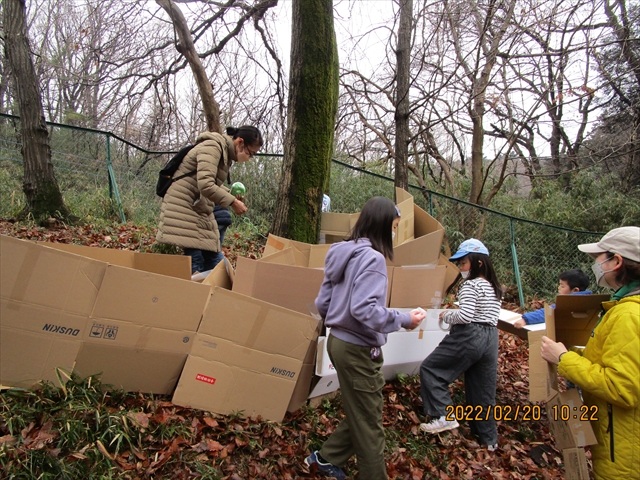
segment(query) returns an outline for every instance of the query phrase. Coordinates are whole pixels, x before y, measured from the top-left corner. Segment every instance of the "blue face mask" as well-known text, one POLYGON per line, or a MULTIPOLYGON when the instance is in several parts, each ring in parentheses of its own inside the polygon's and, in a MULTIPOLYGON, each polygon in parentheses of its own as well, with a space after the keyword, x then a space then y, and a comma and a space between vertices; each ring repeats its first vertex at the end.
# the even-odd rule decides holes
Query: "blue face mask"
POLYGON ((596 281, 598 285, 605 288, 609 288, 614 289, 608 283, 604 276, 607 272, 608 273, 614 270, 606 270, 608 271, 603 270, 602 265, 612 259, 614 257, 610 257, 601 262, 597 262, 592 265, 592 270, 596 278, 596 281))

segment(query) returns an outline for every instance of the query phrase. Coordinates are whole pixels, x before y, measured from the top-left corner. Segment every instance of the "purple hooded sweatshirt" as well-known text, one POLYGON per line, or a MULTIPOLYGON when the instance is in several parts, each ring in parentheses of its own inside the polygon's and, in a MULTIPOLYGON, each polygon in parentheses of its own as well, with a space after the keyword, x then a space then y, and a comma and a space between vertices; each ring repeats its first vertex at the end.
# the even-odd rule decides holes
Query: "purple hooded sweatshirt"
POLYGON ((387 272, 384 256, 372 248, 369 240, 364 237, 356 241, 347 241, 333 244, 327 254, 325 261, 324 280, 314 304, 325 321, 325 325, 331 328, 331 335, 346 342, 362 346, 380 347, 387 342, 387 333, 410 327, 411 318, 409 313, 402 313, 385 307, 387 295, 387 272))

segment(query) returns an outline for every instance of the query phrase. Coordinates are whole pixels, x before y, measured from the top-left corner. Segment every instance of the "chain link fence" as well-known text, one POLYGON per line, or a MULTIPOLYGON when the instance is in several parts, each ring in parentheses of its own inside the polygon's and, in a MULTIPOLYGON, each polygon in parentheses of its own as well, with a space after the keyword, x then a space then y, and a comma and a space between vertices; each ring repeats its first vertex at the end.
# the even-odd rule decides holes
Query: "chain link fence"
MULTIPOLYGON (((462 240, 472 237, 481 239, 489 249, 494 266, 502 283, 510 287, 507 296, 521 304, 533 298, 552 300, 555 296, 559 274, 567 269, 580 268, 590 274, 591 258, 577 250, 576 245, 597 241, 603 234, 572 230, 514 217, 411 185, 410 189, 414 202, 442 223, 446 231, 444 249, 455 250, 462 240)), ((109 219, 147 225, 156 225, 162 200, 154 194, 158 172, 175 152, 151 152, 107 132, 49 123, 53 165, 66 203, 75 214, 82 218, 109 219)), ((245 202, 250 210, 234 223, 237 228, 249 228, 266 237, 273 215, 282 163, 282 154, 258 154, 253 161, 234 165, 231 173, 232 181, 242 181, 247 188, 245 202)), ((394 198, 394 183, 392 179, 333 160, 329 190, 332 211, 351 213, 358 212, 369 198, 377 195, 394 198)), ((23 172, 19 118, 0 113, 0 218, 14 217, 24 206, 22 187, 23 172)))

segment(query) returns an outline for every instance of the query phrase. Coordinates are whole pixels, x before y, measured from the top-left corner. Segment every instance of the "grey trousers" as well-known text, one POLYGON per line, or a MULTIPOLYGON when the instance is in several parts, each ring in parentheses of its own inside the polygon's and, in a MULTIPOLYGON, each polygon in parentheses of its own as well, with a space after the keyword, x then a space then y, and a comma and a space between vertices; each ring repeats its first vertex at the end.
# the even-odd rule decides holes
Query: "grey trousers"
POLYGON ((381 369, 383 362, 382 354, 372 360, 370 347, 364 347, 345 342, 330 335, 327 346, 330 359, 336 369, 340 385, 343 407, 346 417, 322 446, 320 453, 325 460, 339 467, 344 467, 351 456, 356 454, 359 473, 359 478, 369 480, 387 480, 387 475, 384 457, 385 437, 382 419, 384 400, 382 391, 385 381, 381 369))
MULTIPOLYGON (((425 415, 439 417, 451 412, 446 409, 452 403, 448 386, 464 372, 466 404, 472 406, 482 406, 484 413, 489 405, 495 405, 496 384, 497 378, 498 336, 497 328, 475 323, 452 326, 450 334, 446 336, 438 346, 423 362, 420 369, 421 393, 425 415)), ((472 433, 478 437, 480 443, 489 445, 497 443, 497 431, 492 409, 488 416, 483 415, 484 420, 473 420, 469 422, 472 433)))

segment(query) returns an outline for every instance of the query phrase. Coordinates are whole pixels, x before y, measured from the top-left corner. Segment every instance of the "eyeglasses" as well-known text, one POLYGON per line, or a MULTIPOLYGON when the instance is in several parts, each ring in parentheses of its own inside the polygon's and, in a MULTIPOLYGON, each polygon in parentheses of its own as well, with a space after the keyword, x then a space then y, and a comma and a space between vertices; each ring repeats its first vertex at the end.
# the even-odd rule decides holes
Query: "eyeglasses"
POLYGON ((249 158, 253 158, 257 153, 257 150, 253 152, 251 150, 245 143, 244 146, 244 148, 247 153, 249 157, 249 158))

